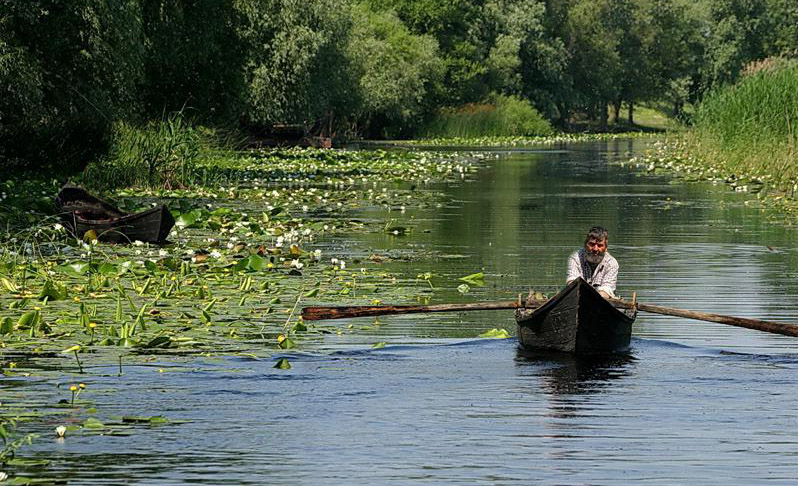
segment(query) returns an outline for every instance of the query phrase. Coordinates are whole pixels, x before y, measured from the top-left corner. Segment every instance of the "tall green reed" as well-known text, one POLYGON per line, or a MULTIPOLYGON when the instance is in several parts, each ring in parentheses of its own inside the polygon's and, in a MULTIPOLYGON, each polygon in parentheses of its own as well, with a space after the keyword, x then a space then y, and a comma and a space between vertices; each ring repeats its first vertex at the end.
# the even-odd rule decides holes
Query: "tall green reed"
POLYGON ((514 96, 493 95, 486 103, 472 103, 456 108, 443 108, 422 132, 425 137, 460 137, 464 138, 490 136, 523 136, 546 135, 553 133, 551 126, 528 101, 514 96))
POLYGON ((798 61, 777 58, 759 62, 735 85, 719 89, 707 96, 696 112, 695 125, 689 137, 690 142, 701 156, 712 164, 723 168, 729 174, 747 174, 794 191, 794 186, 798 181, 798 107, 798 61))
POLYGON ((90 187, 109 189, 121 187, 171 188, 188 186, 192 183, 196 175, 198 165, 204 160, 218 156, 227 150, 229 144, 219 136, 217 132, 210 129, 196 126, 179 111, 170 115, 161 120, 151 121, 142 126, 138 126, 125 122, 120 122, 114 125, 112 145, 108 155, 101 160, 89 165, 81 178, 80 182, 90 187))

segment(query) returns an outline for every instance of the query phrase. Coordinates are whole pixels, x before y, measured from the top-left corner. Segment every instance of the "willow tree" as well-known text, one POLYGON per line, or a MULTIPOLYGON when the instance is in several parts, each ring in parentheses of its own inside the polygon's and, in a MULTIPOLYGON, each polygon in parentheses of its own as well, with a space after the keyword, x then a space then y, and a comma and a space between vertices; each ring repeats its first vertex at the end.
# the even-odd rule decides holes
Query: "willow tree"
POLYGON ((351 112, 349 90, 352 83, 346 52, 348 33, 351 27, 350 3, 333 0, 287 0, 278 2, 267 0, 239 0, 238 7, 244 19, 238 30, 247 52, 243 65, 247 93, 245 122, 256 127, 269 126, 274 123, 302 123, 309 126, 315 125, 319 129, 330 126, 338 111, 351 112))
POLYGON ((443 73, 442 61, 438 56, 438 44, 432 36, 412 34, 393 11, 375 11, 366 3, 356 5, 352 12, 354 25, 350 34, 347 49, 350 69, 355 80, 352 96, 358 97, 354 117, 370 136, 392 136, 400 134, 414 124, 424 112, 425 104, 431 86, 440 81, 443 73))

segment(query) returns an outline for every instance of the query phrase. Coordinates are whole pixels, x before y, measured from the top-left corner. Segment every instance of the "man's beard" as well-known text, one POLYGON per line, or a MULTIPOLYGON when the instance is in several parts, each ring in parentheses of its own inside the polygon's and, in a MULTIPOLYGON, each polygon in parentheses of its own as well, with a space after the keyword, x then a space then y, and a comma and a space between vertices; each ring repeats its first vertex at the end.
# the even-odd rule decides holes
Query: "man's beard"
POLYGON ((596 265, 600 263, 603 259, 605 255, 605 252, 596 253, 592 253, 589 251, 585 251, 585 260, 592 265, 596 265))

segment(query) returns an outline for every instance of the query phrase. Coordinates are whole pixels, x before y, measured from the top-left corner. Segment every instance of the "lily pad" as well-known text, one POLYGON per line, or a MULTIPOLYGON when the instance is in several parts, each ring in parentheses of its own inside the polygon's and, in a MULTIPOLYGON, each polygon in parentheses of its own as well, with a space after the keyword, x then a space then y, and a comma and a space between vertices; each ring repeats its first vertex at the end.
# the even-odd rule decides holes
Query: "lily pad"
POLYGON ((292 366, 288 360, 284 358, 280 358, 277 362, 274 367, 274 368, 278 369, 287 370, 292 368, 292 366))
POLYGON ((460 280, 472 285, 481 287, 485 285, 484 278, 484 274, 481 272, 477 273, 466 276, 459 279, 460 280))
POLYGON ((477 336, 481 338, 498 339, 505 339, 510 337, 509 332, 502 328, 500 329, 494 328, 477 336))

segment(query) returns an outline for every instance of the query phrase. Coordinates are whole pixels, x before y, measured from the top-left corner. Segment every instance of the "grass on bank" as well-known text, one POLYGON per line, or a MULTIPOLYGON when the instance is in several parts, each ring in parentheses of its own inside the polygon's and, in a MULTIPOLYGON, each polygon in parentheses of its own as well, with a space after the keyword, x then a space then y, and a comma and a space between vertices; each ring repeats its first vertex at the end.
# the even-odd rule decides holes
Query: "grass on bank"
POLYGON ((698 108, 695 119, 695 125, 688 137, 689 150, 696 153, 710 166, 717 168, 729 177, 740 178, 756 178, 778 190, 794 194, 798 183, 798 160, 796 160, 798 144, 798 61, 778 58, 772 58, 749 66, 748 73, 736 85, 720 89, 710 94, 698 108))
POLYGON ((81 177, 80 183, 91 188, 111 189, 124 187, 167 188, 177 188, 189 186, 194 182, 197 167, 230 154, 237 144, 234 139, 224 137, 221 131, 195 125, 178 111, 160 120, 151 121, 140 127, 123 121, 114 126, 111 147, 106 156, 88 166, 81 177))
POLYGON ((468 138, 498 136, 543 136, 552 134, 553 130, 551 126, 533 106, 527 101, 514 96, 494 95, 486 103, 472 103, 456 108, 444 108, 438 114, 421 132, 422 137, 429 138, 468 138))

